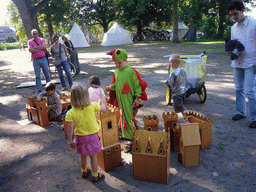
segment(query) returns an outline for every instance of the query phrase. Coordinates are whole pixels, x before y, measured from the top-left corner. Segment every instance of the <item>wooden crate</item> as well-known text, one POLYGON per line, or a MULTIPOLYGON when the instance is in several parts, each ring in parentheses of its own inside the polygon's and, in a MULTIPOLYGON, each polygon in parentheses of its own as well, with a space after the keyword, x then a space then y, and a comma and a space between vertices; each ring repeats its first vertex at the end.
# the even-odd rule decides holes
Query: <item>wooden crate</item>
POLYGON ((118 130, 118 121, 117 123, 118 117, 118 110, 116 107, 111 110, 107 112, 96 112, 96 117, 97 121, 101 127, 99 134, 103 148, 119 143, 118 130))
POLYGON ((212 127, 213 121, 210 119, 202 115, 192 111, 187 111, 189 112, 186 112, 187 117, 190 123, 198 123, 199 125, 200 136, 201 142, 201 148, 204 148, 210 145, 211 145, 212 141, 212 127))
POLYGON ((167 184, 168 182, 170 171, 170 143, 168 139, 168 134, 165 132, 148 131, 140 130, 135 130, 134 133, 132 152, 133 168, 133 178, 137 180, 141 180, 153 182, 163 183, 167 184))
POLYGON ((199 129, 199 124, 197 123, 184 123, 186 124, 181 124, 181 129, 180 148, 180 152, 178 156, 178 160, 181 161, 184 167, 192 167, 197 166, 199 165, 200 157, 200 145, 201 145, 199 129))
POLYGON ((143 119, 144 125, 144 129, 148 131, 158 131, 159 120, 157 116, 155 115, 151 116, 153 117, 149 116, 144 116, 143 119))
POLYGON ((107 172, 108 171, 116 167, 120 166, 122 162, 121 155, 121 145, 120 143, 116 143, 116 144, 106 147, 103 148, 102 151, 97 154, 98 164, 103 170, 107 172))

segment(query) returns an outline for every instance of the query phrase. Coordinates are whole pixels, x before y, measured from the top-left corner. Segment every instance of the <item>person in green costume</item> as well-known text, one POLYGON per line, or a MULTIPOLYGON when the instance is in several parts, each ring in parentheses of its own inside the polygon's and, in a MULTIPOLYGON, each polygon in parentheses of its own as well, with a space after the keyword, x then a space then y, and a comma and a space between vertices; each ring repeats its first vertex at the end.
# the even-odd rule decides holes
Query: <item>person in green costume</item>
POLYGON ((135 116, 138 110, 142 105, 140 104, 142 100, 147 100, 147 96, 145 92, 147 85, 146 81, 142 81, 139 73, 127 63, 128 53, 123 49, 115 49, 106 54, 112 55, 112 59, 115 63, 117 68, 114 73, 114 75, 110 86, 105 88, 106 91, 110 91, 110 103, 117 106, 120 110, 121 122, 122 134, 123 138, 131 140, 133 139, 133 132, 134 128, 138 129, 137 124, 136 126, 135 116), (111 91, 115 93, 114 95, 115 99, 111 98, 111 91))

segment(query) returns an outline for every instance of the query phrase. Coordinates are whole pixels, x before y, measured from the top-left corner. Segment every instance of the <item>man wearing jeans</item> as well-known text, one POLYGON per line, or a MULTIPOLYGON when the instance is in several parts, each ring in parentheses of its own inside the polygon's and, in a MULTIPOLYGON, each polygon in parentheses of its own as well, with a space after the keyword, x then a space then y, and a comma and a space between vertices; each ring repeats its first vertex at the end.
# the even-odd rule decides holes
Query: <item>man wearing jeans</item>
MULTIPOLYGON (((232 120, 237 121, 242 119, 246 117, 246 113, 247 109, 246 104, 246 96, 247 96, 249 103, 250 117, 251 115, 252 123, 248 126, 251 128, 256 128, 256 93, 254 88, 255 84, 255 75, 254 68, 256 64, 256 20, 251 18, 244 15, 244 6, 242 2, 238 1, 234 1, 229 5, 228 10, 232 18, 236 23, 232 26, 231 31, 231 40, 237 40, 244 45, 245 49, 242 53, 237 59, 233 60, 231 66, 233 67, 234 75, 234 80, 236 91, 236 115, 232 117, 232 120)), ((232 54, 229 50, 228 55, 232 54)))
POLYGON ((39 93, 40 92, 42 91, 41 74, 41 67, 42 69, 46 79, 46 82, 50 82, 51 80, 48 67, 48 61, 47 61, 45 52, 46 44, 44 39, 38 37, 38 31, 35 29, 34 28, 31 32, 33 39, 30 39, 28 43, 29 51, 32 53, 33 65, 36 78, 36 87, 39 93))

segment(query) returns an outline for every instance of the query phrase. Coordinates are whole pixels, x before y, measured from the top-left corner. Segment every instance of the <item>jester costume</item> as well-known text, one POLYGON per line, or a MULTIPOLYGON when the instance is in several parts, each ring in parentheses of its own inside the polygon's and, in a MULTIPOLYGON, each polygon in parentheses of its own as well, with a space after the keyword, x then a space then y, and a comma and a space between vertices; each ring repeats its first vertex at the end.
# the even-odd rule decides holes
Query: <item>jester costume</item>
MULTIPOLYGON (((131 139, 133 138, 133 134, 134 126, 137 130, 138 128, 136 124, 135 117, 139 109, 142 105, 135 107, 133 105, 134 100, 136 97, 143 101, 147 100, 147 96, 145 90, 147 86, 147 83, 141 79, 140 73, 133 68, 130 67, 130 65, 125 65, 123 69, 116 69, 114 73, 110 87, 116 90, 114 91, 110 91, 110 98, 109 102, 113 105, 118 107, 120 111, 122 134, 124 138, 131 139)), ((112 55, 113 62, 114 61, 127 59, 127 52, 123 49, 116 49, 106 54, 112 55)))

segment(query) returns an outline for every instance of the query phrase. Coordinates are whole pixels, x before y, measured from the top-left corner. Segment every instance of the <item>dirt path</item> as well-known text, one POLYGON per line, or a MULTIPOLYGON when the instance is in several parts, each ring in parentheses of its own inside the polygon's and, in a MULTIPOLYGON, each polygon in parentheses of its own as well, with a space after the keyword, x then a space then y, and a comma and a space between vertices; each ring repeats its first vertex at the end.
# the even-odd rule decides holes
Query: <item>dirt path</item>
MULTIPOLYGON (((142 118, 146 115, 156 115, 160 118, 159 130, 163 129, 162 112, 173 111, 173 106, 166 106, 165 97, 165 87, 164 83, 167 77, 167 67, 168 59, 162 57, 172 53, 185 54, 198 54, 205 50, 208 54, 206 86, 207 92, 207 99, 205 104, 200 104, 197 94, 191 95, 185 102, 185 106, 188 110, 192 110, 204 115, 213 120, 213 138, 212 145, 202 150, 200 156, 200 166, 191 168, 185 168, 177 160, 177 153, 171 152, 171 173, 167 185, 142 181, 133 180, 132 165, 120 166, 106 173, 105 181, 95 184, 86 179, 81 179, 78 157, 75 151, 68 149, 67 142, 59 124, 52 124, 44 128, 34 124, 22 126, 16 122, 27 118, 25 106, 28 97, 37 93, 35 87, 29 88, 15 89, 22 82, 34 80, 34 73, 29 54, 18 50, 0 51, 0 85, 1 89, 0 100, 0 191, 161 191, 256 191, 256 130, 247 128, 251 120, 249 116, 238 122, 232 122, 231 117, 235 112, 235 92, 232 71, 229 60, 223 51, 224 44, 185 44, 176 45, 164 43, 139 44, 120 46, 128 51, 130 64, 140 71, 144 80, 148 83, 147 93, 149 100, 144 102, 144 106, 137 115, 137 119, 140 129, 144 128, 142 118)), ((86 53, 79 52, 82 71, 86 71, 89 75, 81 74, 74 78, 75 82, 87 82, 90 75, 95 74, 99 75, 104 87, 110 83, 112 76, 112 72, 115 68, 110 57, 104 53, 117 47, 103 47, 96 44, 86 49, 86 53)), ((127 162, 131 161, 131 154, 122 154, 122 158, 127 162)), ((60 84, 56 88, 60 94, 60 84)))

